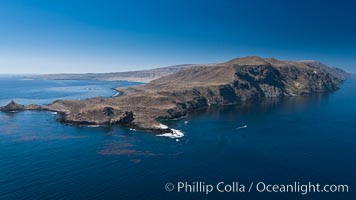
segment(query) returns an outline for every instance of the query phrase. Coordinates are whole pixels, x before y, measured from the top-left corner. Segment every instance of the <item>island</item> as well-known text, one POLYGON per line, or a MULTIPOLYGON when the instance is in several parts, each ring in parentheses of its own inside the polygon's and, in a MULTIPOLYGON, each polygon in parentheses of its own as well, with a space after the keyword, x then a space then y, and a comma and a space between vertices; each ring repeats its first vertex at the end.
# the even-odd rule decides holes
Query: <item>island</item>
POLYGON ((184 66, 173 73, 155 79, 144 85, 135 86, 126 88, 115 88, 120 92, 119 96, 108 98, 99 97, 82 100, 57 100, 48 105, 21 105, 12 101, 7 105, 0 108, 2 112, 15 112, 27 110, 45 110, 59 113, 58 121, 66 124, 77 125, 118 125, 134 129, 144 130, 159 134, 170 134, 177 137, 184 136, 180 131, 170 128, 162 124, 162 120, 178 119, 185 116, 192 110, 213 106, 233 105, 245 101, 251 101, 263 98, 276 98, 296 96, 333 91, 337 89, 349 75, 341 69, 329 67, 318 62, 309 60, 301 61, 285 61, 272 58, 263 58, 254 56, 238 58, 222 63, 203 65, 184 66))

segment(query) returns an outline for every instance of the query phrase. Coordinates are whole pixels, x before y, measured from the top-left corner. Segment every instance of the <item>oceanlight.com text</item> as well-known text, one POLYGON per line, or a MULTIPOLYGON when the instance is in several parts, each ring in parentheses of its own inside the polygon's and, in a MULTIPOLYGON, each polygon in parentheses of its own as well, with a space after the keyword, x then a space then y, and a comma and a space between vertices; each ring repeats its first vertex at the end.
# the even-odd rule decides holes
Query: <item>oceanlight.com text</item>
POLYGON ((237 181, 231 182, 226 182, 222 181, 213 184, 202 181, 190 182, 183 181, 174 183, 170 182, 166 183, 165 190, 169 192, 188 193, 203 193, 208 194, 213 192, 226 193, 243 193, 247 192, 270 193, 297 193, 302 195, 306 195, 310 193, 345 193, 349 192, 350 187, 346 184, 324 184, 309 182, 301 182, 297 181, 287 184, 280 184, 266 183, 261 181, 259 182, 251 182, 247 184, 241 183, 237 181))

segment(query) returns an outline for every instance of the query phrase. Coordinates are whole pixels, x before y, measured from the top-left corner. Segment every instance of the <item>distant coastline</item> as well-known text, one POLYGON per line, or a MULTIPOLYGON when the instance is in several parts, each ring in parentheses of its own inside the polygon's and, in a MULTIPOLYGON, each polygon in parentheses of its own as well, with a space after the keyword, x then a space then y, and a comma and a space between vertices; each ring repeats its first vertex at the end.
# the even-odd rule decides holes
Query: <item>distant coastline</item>
POLYGON ((160 77, 172 74, 184 68, 195 66, 194 64, 183 64, 181 65, 175 65, 166 67, 134 71, 121 72, 101 73, 95 73, 73 74, 68 74, 64 73, 56 74, 32 75, 26 75, 22 78, 38 79, 59 80, 93 80, 116 81, 121 81, 138 82, 147 83, 153 80, 160 78, 160 77))

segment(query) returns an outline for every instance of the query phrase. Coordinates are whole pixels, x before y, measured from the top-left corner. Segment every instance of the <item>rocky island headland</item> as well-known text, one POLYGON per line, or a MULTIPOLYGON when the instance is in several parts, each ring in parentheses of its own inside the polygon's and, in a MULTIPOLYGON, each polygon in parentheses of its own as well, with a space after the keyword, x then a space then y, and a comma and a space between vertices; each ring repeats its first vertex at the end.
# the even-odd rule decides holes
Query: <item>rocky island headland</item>
POLYGON ((1 112, 15 112, 29 110, 45 110, 59 113, 58 121, 66 124, 79 125, 119 125, 131 128, 150 131, 161 134, 173 134, 178 137, 183 135, 178 131, 170 128, 160 123, 161 120, 177 119, 186 115, 191 110, 212 106, 230 105, 245 101, 267 98, 297 96, 332 91, 336 90, 349 75, 340 69, 327 66, 315 61, 284 61, 271 58, 262 58, 255 56, 237 58, 223 63, 204 65, 185 66, 174 73, 157 78, 144 85, 135 86, 126 88, 116 88, 121 94, 116 97, 106 98, 100 97, 81 100, 59 100, 47 105, 21 105, 12 101, 7 105, 0 108, 1 112))

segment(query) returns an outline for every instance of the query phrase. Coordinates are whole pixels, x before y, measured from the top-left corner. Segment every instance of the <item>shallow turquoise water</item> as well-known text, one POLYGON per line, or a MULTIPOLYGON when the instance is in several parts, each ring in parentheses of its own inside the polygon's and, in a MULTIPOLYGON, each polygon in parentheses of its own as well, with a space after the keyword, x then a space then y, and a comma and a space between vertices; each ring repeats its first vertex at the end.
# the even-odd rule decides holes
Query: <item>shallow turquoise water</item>
MULTIPOLYGON (((190 114, 186 119, 163 122, 173 128, 182 130, 186 136, 178 141, 173 139, 158 137, 146 132, 134 131, 118 127, 78 127, 68 126, 55 122, 55 116, 49 112, 0 113, 0 199, 187 199, 216 198, 225 199, 350 199, 355 198, 356 176, 355 172, 356 166, 356 80, 347 80, 339 91, 327 94, 283 99, 272 99, 226 107, 200 110, 190 114), (210 183, 238 181, 243 184, 261 181, 268 183, 287 184, 295 181, 306 182, 310 181, 325 184, 349 184, 349 193, 315 193, 302 196, 296 193, 220 193, 214 192, 208 195, 202 193, 166 192, 164 187, 167 182, 177 183, 179 181, 202 181, 210 183)), ((44 103, 61 96, 68 98, 76 98, 71 89, 73 83, 67 82, 65 91, 52 90, 48 96, 42 89, 32 98, 30 93, 24 98, 20 92, 16 93, 16 99, 36 99, 44 103)), ((103 92, 109 96, 113 94, 108 85, 97 83, 95 87, 107 88, 94 90, 89 96, 103 92)), ((31 86, 32 81, 28 81, 24 93, 32 87, 34 91, 40 85, 46 88, 43 84, 37 83, 31 86)), ((10 99, 14 93, 1 90, 0 99, 10 99)), ((87 89, 86 82, 74 81, 73 90, 77 91, 78 85, 87 89)), ((21 87, 16 87, 8 80, 1 79, 2 84, 7 83, 9 88, 14 87, 17 91, 21 91, 21 87)))

